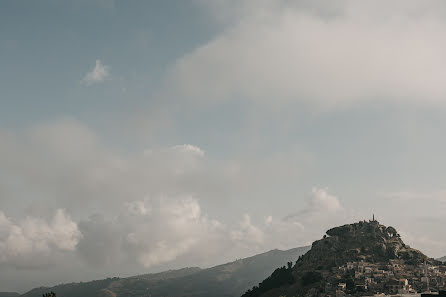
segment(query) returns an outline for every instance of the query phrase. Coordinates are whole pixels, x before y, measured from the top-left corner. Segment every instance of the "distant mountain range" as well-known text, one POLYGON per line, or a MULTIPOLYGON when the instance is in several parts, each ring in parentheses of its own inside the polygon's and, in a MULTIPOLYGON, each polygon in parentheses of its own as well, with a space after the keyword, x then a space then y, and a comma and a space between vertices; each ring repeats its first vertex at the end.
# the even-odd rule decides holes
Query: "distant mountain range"
POLYGON ((148 274, 125 278, 111 278, 87 282, 63 284, 52 287, 46 287, 36 288, 22 295, 4 295, 0 292, 0 297, 41 297, 43 293, 53 291, 60 297, 119 297, 123 296, 127 297, 140 296, 160 297, 164 296, 177 297, 238 297, 265 278, 276 268, 285 265, 290 261, 294 263, 299 257, 308 251, 311 247, 300 247, 295 249, 285 250, 274 250, 247 258, 206 269, 196 267, 171 270, 154 274, 148 274))
POLYGON ((444 262, 446 262, 446 256, 443 257, 436 260, 438 260, 444 262))
POLYGON ((19 297, 20 295, 19 293, 13 292, 0 292, 0 297, 19 297))

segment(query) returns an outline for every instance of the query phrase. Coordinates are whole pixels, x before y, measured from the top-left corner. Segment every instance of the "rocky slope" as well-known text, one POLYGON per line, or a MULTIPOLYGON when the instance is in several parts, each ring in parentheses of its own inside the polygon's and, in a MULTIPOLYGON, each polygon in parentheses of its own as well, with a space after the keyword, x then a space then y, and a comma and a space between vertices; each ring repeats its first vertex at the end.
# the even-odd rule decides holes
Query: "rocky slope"
POLYGON ((370 222, 361 222, 333 228, 327 231, 326 237, 313 243, 310 251, 297 265, 302 269, 312 269, 322 265, 327 268, 340 265, 350 261, 358 261, 363 260, 369 262, 373 262, 386 261, 390 259, 403 259, 415 263, 421 263, 429 258, 422 253, 404 244, 400 236, 394 228, 381 225, 375 221, 370 222))
POLYGON ((334 267, 338 267, 349 262, 361 260, 372 263, 385 262, 391 259, 400 259, 409 265, 415 265, 426 262, 431 263, 436 261, 429 258, 419 251, 411 248, 405 244, 395 229, 380 224, 376 221, 361 222, 333 228, 327 231, 325 236, 320 240, 315 241, 312 245, 311 250, 299 259, 293 267, 283 267, 275 271, 272 275, 257 286, 245 293, 242 297, 273 296, 305 296, 314 288, 319 287, 323 281, 330 278, 334 267))

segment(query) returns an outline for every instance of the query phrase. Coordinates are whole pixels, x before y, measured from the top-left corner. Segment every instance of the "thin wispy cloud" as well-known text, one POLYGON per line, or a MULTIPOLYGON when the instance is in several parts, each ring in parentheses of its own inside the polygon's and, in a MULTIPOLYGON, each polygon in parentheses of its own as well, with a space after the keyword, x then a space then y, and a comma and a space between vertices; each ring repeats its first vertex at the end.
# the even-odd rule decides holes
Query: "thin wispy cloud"
POLYGON ((99 59, 95 61, 95 65, 93 69, 85 75, 83 79, 82 78, 82 83, 88 86, 90 85, 104 82, 110 75, 110 67, 106 65, 104 65, 99 59))

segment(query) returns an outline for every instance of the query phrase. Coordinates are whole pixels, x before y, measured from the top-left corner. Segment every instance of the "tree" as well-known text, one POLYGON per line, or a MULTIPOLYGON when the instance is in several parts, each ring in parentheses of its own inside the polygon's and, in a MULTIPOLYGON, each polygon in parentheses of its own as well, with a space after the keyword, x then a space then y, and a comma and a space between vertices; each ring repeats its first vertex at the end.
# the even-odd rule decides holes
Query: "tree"
POLYGON ((52 291, 48 293, 45 293, 41 296, 44 297, 56 297, 56 293, 55 293, 52 291))

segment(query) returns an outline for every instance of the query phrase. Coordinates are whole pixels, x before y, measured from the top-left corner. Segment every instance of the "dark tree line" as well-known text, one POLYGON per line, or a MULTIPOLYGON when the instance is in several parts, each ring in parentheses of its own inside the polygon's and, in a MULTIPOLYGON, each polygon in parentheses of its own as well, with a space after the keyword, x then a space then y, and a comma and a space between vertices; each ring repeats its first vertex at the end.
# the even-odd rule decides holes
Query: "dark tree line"
POLYGON ((272 289, 280 287, 287 284, 291 284, 295 282, 292 272, 292 262, 288 262, 286 268, 285 266, 278 268, 272 273, 270 277, 261 282, 258 286, 255 286, 242 295, 242 297, 255 297, 259 296, 263 293, 272 289))

